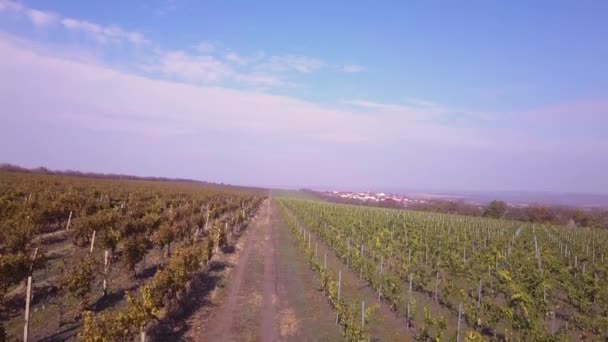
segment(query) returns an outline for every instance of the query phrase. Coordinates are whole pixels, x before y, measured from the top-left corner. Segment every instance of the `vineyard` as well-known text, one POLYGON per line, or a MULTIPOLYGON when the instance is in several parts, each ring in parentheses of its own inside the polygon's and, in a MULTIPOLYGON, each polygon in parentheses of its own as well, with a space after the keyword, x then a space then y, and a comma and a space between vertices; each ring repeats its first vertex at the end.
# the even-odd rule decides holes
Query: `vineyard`
POLYGON ((292 232, 296 237, 298 246, 303 250, 309 263, 310 267, 314 272, 319 282, 320 287, 323 291, 332 307, 336 312, 336 323, 343 327, 345 339, 349 341, 361 341, 367 340, 370 335, 366 325, 374 308, 368 306, 366 310, 363 302, 360 307, 358 302, 346 298, 341 292, 341 272, 337 274, 327 267, 326 257, 323 263, 321 263, 316 252, 316 247, 313 252, 310 232, 306 230, 298 223, 296 218, 292 215, 283 207, 282 212, 292 232))
MULTIPOLYGON (((306 248, 306 229, 319 237, 350 271, 368 283, 376 292, 379 299, 386 304, 418 340, 597 340, 608 336, 608 255, 604 255, 608 242, 608 233, 602 230, 532 224, 506 220, 343 205, 281 197, 279 202, 302 246, 306 248), (296 221, 303 225, 299 229, 296 221)), ((364 327, 367 318, 357 321, 353 316, 356 305, 336 301, 335 275, 318 265, 314 265, 335 308, 346 317, 340 321, 353 339, 369 334, 364 327)), ((307 253, 314 253, 310 249, 310 232, 307 253)))
MULTIPOLYGON (((303 254, 331 308, 335 311, 335 324, 341 328, 346 341, 407 339, 428 340, 598 340, 608 335, 608 254, 608 234, 605 230, 525 223, 516 221, 336 204, 285 197, 275 199, 296 246, 303 254), (377 318, 388 313, 393 319, 379 327, 377 318)), ((254 216, 267 193, 263 190, 187 182, 98 179, 60 175, 33 174, 5 171, 0 177, 0 340, 55 340, 78 339, 88 341, 147 340, 167 318, 182 310, 198 277, 208 271, 210 259, 238 237, 254 216)))
POLYGON ((99 179, 58 175, 33 174, 2 171, 0 175, 0 323, 0 340, 46 340, 79 338, 87 341, 126 340, 143 337, 165 318, 177 309, 187 296, 193 278, 205 270, 208 261, 232 239, 236 239, 254 215, 265 196, 262 190, 186 182, 164 182, 99 179))

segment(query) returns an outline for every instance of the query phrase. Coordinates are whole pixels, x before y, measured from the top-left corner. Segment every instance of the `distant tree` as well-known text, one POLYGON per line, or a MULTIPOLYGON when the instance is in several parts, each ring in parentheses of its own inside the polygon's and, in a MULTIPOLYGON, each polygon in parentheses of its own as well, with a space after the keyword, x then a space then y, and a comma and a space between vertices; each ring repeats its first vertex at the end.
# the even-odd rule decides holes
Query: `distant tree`
POLYGON ((495 201, 490 202, 483 212, 483 216, 497 218, 503 218, 505 215, 507 211, 507 206, 505 202, 501 201, 493 200, 495 201))
POLYGON ((590 217, 585 211, 581 210, 576 210, 573 220, 577 225, 582 227, 586 227, 590 226, 591 219, 590 217))
POLYGON ((538 205, 532 205, 524 209, 527 216, 527 221, 534 222, 554 222, 553 218, 548 208, 544 206, 538 205))
POLYGON ((397 208, 401 207, 401 204, 393 199, 389 198, 382 200, 381 205, 384 207, 393 208, 397 208))

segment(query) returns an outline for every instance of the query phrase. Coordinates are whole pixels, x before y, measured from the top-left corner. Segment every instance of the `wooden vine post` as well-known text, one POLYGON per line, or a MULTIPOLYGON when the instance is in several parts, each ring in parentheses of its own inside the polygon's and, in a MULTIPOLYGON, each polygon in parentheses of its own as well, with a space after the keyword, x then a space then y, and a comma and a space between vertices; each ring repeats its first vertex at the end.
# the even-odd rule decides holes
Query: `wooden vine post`
POLYGON ((379 279, 378 294, 378 300, 382 299, 381 298, 382 292, 382 281, 383 267, 384 259, 382 254, 381 258, 379 275, 379 279))
POLYGON ((361 325, 362 329, 364 328, 365 324, 365 303, 366 302, 362 301, 362 308, 361 325))
POLYGON ((96 235, 96 231, 94 229, 92 236, 90 247, 90 254, 94 253, 93 252, 95 239, 96 235))
POLYGON ((210 213, 209 206, 209 204, 207 204, 206 209, 206 219, 204 229, 206 231, 208 231, 208 225, 210 213))
POLYGON ((228 237, 228 223, 226 220, 224 227, 223 233, 226 238, 227 241, 228 237))
POLYGON ((26 300, 25 307, 25 314, 24 335, 24 341, 27 342, 28 340, 29 327, 30 309, 31 294, 32 282, 32 276, 30 275, 27 280, 26 298, 24 299, 26 300))
POLYGON ((439 271, 437 271, 436 274, 435 292, 434 293, 434 302, 437 303, 438 301, 438 294, 439 276, 439 271))
POLYGON ((66 226, 66 230, 68 230, 70 225, 73 212, 71 210, 68 218, 68 221, 66 226))
POLYGON ((364 279, 362 278, 363 266, 363 258, 364 246, 362 242, 361 246, 360 255, 361 259, 360 272, 360 276, 359 274, 360 279, 364 279))
POLYGON ((105 297, 107 294, 107 277, 108 265, 108 261, 109 251, 107 250, 105 250, 104 255, 104 270, 103 289, 103 296, 105 297))
MULTIPOLYGON (((339 274, 338 281, 338 285, 337 302, 339 303, 341 295, 341 275, 342 271, 340 269, 339 274)), ((339 322, 339 314, 340 313, 336 312, 336 324, 340 323, 339 322)))
POLYGON ((478 295, 477 308, 478 310, 481 306, 481 301, 482 285, 482 281, 480 278, 478 288, 478 295))
POLYGON ((460 342, 460 337, 461 321, 462 309, 462 305, 460 302, 458 312, 457 330, 457 334, 456 338, 457 342, 460 342))
POLYGON ((410 309, 412 297, 412 285, 413 275, 410 271, 409 278, 409 290, 407 306, 406 315, 406 321, 408 329, 409 329, 411 325, 410 322, 411 317, 410 313, 410 309))
POLYGON ((33 256, 33 260, 31 265, 30 266, 29 275, 31 276, 33 272, 34 265, 37 257, 38 252, 38 248, 35 248, 33 256))

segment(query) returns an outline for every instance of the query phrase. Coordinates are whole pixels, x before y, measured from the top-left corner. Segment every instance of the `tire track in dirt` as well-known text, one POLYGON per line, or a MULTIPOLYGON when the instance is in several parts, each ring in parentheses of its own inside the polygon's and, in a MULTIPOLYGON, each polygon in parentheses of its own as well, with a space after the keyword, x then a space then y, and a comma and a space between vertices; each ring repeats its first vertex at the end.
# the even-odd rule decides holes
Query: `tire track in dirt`
POLYGON ((275 316, 275 306, 278 302, 277 293, 277 287, 276 256, 276 250, 275 245, 276 235, 270 220, 270 200, 266 209, 266 222, 264 232, 264 277, 263 298, 261 331, 262 341, 276 341, 278 338, 275 316))
POLYGON ((237 245, 236 258, 232 261, 237 264, 226 277, 227 287, 218 290, 219 294, 212 299, 210 305, 203 305, 188 321, 189 328, 183 336, 186 340, 206 341, 342 341, 340 329, 335 323, 335 313, 318 287, 318 283, 305 258, 297 246, 294 238, 272 199, 268 199, 259 209, 259 213, 247 229, 246 233, 237 245))
POLYGON ((279 327, 279 341, 339 341, 343 340, 341 329, 335 322, 335 313, 320 288, 314 273, 309 267, 308 261, 298 245, 287 223, 279 211, 277 203, 273 202, 271 208, 273 221, 272 225, 276 227, 275 234, 275 252, 277 272, 278 296, 278 302, 276 306, 276 321, 279 327))
MULTIPOLYGON (((260 230, 265 226, 265 221, 263 215, 258 215, 250 224, 244 237, 243 241, 237 244, 237 257, 233 260, 236 264, 233 270, 227 276, 229 279, 229 283, 220 295, 211 300, 218 306, 212 310, 208 308, 201 308, 200 313, 194 315, 189 323, 190 329, 185 335, 186 339, 198 341, 200 340, 211 341, 226 341, 241 340, 240 335, 240 316, 243 305, 243 301, 255 304, 256 300, 256 296, 242 296, 243 289, 246 285, 247 275, 252 257, 256 252, 256 247, 259 243, 260 230), (199 329, 202 324, 204 329, 199 329), (197 328, 196 332, 193 328, 197 328)), ((267 209, 269 200, 266 200, 262 207, 267 209)))

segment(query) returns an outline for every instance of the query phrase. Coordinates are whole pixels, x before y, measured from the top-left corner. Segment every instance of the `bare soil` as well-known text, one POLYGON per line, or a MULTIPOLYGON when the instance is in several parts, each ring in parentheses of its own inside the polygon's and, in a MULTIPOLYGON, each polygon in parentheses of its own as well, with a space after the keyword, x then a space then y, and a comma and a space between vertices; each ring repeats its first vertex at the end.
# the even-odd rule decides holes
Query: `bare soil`
POLYGON ((247 232, 236 245, 232 254, 222 256, 231 259, 221 275, 223 279, 215 289, 209 293, 201 304, 186 320, 183 334, 174 339, 204 341, 342 341, 340 327, 335 324, 335 313, 320 290, 318 284, 303 255, 298 249, 289 229, 272 200, 266 200, 258 215, 247 228, 247 232))

